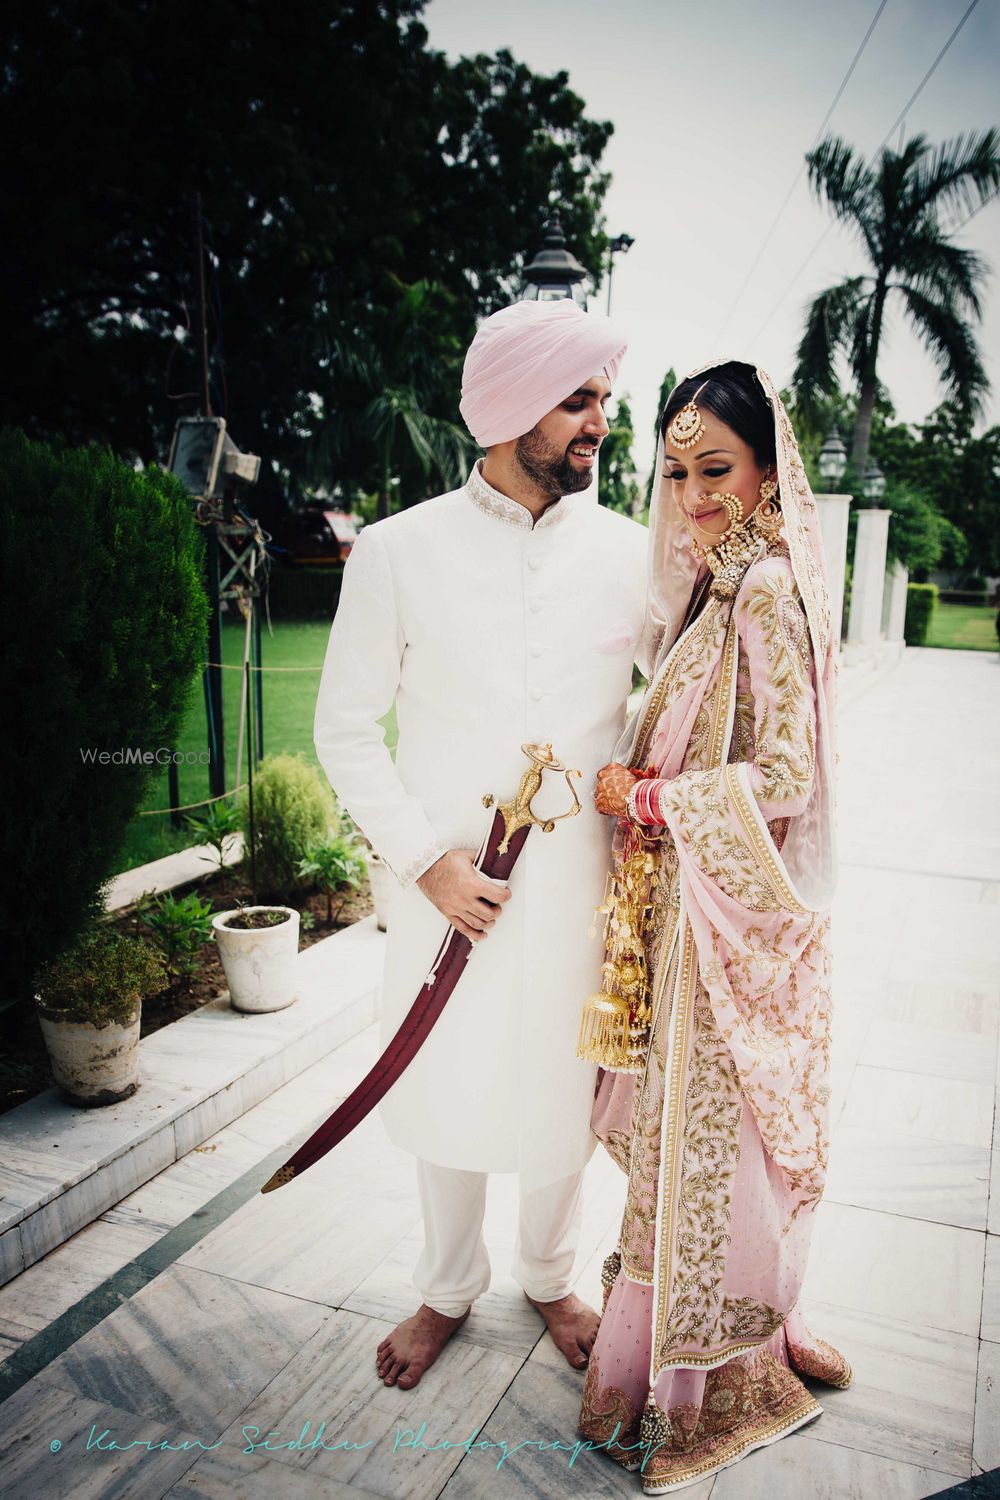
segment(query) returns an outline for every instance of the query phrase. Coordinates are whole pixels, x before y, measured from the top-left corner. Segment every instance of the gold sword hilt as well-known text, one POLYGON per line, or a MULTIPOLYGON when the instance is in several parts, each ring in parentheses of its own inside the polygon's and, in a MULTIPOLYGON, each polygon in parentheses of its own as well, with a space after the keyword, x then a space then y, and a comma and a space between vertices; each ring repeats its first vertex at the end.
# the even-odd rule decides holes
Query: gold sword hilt
MULTIPOLYGON (((504 818, 505 832, 497 853, 506 853, 512 835, 522 827, 536 825, 546 832, 552 831, 556 823, 580 813, 581 804, 571 778, 580 777, 581 771, 568 768, 553 755, 551 742, 544 745, 525 743, 520 747, 531 763, 522 776, 516 794, 511 800, 498 802, 498 809, 504 818), (542 785, 543 776, 546 771, 563 772, 574 803, 564 813, 545 818, 538 818, 530 804, 542 785)), ((484 807, 493 806, 495 798, 492 793, 482 798, 484 807)))

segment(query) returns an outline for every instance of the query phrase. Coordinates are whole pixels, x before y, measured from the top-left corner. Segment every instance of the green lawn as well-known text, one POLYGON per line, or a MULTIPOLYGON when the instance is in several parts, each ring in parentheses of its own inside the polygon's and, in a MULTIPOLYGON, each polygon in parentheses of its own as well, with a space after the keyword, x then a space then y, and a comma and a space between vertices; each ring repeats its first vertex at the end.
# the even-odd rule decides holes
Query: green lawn
MULTIPOLYGON (((301 752, 312 764, 317 764, 312 742, 312 725, 319 679, 329 633, 326 622, 289 622, 275 625, 273 636, 264 635, 264 752, 301 752), (303 671, 271 671, 267 668, 307 668, 303 671)), ((995 612, 991 607, 938 603, 931 622, 927 646, 957 649, 997 650, 995 612)), ((129 827, 114 873, 140 865, 191 844, 192 834, 186 827, 174 832, 167 815, 137 816, 129 827)), ((234 785, 241 673, 227 669, 224 673, 227 786, 234 785)), ((206 749, 207 733, 201 677, 193 687, 191 704, 177 747, 184 751, 206 749)), ((179 766, 180 802, 193 803, 209 795, 207 765, 179 766)), ((238 667, 242 660, 244 626, 234 622, 223 628, 223 660, 238 667)), ((143 812, 166 808, 169 800, 166 769, 156 774, 144 804, 143 812)), ((388 747, 396 748, 395 710, 384 719, 388 747)), ((245 779, 246 755, 244 751, 243 774, 245 779)))
MULTIPOLYGON (((274 634, 263 636, 264 689, 264 753, 301 752, 313 764, 318 764, 311 739, 317 691, 330 628, 326 622, 291 622, 274 625, 274 634), (296 671, 267 670, 291 667, 309 669, 296 671)), ((128 869, 188 846, 193 836, 186 826, 174 832, 168 814, 138 815, 131 824, 113 874, 128 869)), ((223 671, 227 786, 234 786, 242 673, 236 669, 223 671)), ((188 713, 176 748, 187 752, 207 749, 207 731, 203 690, 200 675, 194 685, 188 713)), ((179 765, 180 802, 188 804, 209 796, 208 766, 179 765)), ((242 624, 234 623, 223 627, 223 661, 239 667, 242 660, 244 632, 242 624)), ((153 778, 142 812, 167 808, 169 801, 167 768, 153 778)), ((396 731, 394 710, 385 720, 390 750, 395 747, 396 731)), ((246 777, 246 750, 244 746, 242 778, 246 777)))
POLYGON ((938 601, 932 616, 926 646, 941 648, 996 651, 998 647, 998 638, 996 630, 996 610, 990 606, 983 606, 948 603, 938 601))

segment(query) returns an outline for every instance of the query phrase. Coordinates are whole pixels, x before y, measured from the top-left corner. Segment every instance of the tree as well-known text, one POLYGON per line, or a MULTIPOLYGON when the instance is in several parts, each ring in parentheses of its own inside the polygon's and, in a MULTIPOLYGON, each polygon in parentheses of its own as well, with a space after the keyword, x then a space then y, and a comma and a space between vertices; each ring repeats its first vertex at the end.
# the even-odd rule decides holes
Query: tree
POLYGON ((616 414, 609 424, 609 430, 600 447, 599 473, 599 502, 609 508, 630 516, 634 516, 641 492, 636 478, 633 454, 634 432, 633 420, 627 396, 618 397, 616 414))
POLYGON ((19 430, 0 431, 0 496, 6 521, 2 587, 4 658, 3 699, 10 722, 19 726, 3 757, 3 857, 17 878, 17 896, 4 904, 2 928, 7 984, 3 1000, 23 1001, 30 996, 32 975, 42 960, 65 950, 102 911, 101 890, 152 777, 163 772, 157 756, 173 750, 203 653, 208 607, 203 585, 203 543, 188 494, 173 476, 152 468, 141 474, 96 444, 81 450, 29 441, 19 430))
MULTIPOLYGON (((196 232, 197 202, 206 243, 212 400, 241 447, 264 457, 254 508, 316 465, 309 453, 320 422, 356 396, 356 367, 330 358, 336 343, 359 351, 378 344, 403 284, 434 280, 452 296, 447 331, 464 347, 481 315, 509 300, 524 259, 537 248, 543 222, 556 200, 575 251, 596 270, 606 250, 600 208, 608 180, 598 166, 612 127, 588 119, 564 72, 539 77, 506 52, 452 62, 427 46, 422 0, 284 0, 216 0, 210 7, 193 0, 10 0, 0 26, 0 131, 19 148, 5 153, 0 191, 0 301, 7 378, 0 380, 0 416, 41 437, 97 438, 146 461, 164 457, 175 418, 200 408, 196 232)), ((379 453, 353 447, 350 472, 321 475, 325 485, 367 483, 379 453)), ((457 421, 456 386, 435 416, 457 421)))
MULTIPOLYGON (((341 395, 336 410, 317 412, 316 436, 308 451, 307 462, 315 475, 374 470, 378 517, 388 516, 392 508, 392 481, 415 469, 424 483, 434 471, 445 489, 461 484, 478 449, 463 427, 433 412, 439 408, 450 409, 459 386, 463 349, 449 332, 451 299, 442 289, 425 281, 409 286, 398 284, 397 302, 380 318, 376 334, 335 340, 329 359, 341 395)), ((404 497, 404 504, 425 498, 425 490, 416 484, 404 497)))
POLYGON ((933 149, 922 134, 909 139, 898 154, 885 146, 874 163, 868 163, 840 138, 828 138, 807 156, 810 182, 819 199, 857 234, 871 267, 871 274, 849 277, 820 293, 809 306, 793 379, 797 403, 805 406, 836 389, 835 359, 839 353, 847 358, 860 400, 850 453, 856 475, 866 468, 878 384, 877 369, 889 298, 896 299, 932 358, 951 397, 970 416, 979 411, 988 382, 972 326, 982 318, 981 291, 988 267, 977 253, 958 246, 944 220, 948 214, 972 212, 1000 187, 1000 141, 994 128, 977 136, 959 137, 933 149))
POLYGON ((967 542, 961 531, 941 513, 930 497, 920 489, 897 483, 888 485, 883 503, 890 511, 888 538, 888 555, 903 563, 914 577, 926 579, 927 573, 943 562, 952 566, 962 565, 967 555, 967 542))
POLYGON ((653 458, 646 484, 645 499, 645 508, 647 513, 651 505, 654 486, 658 477, 655 472, 655 455, 659 440, 661 417, 671 391, 678 382, 674 368, 670 367, 662 380, 659 392, 653 434, 653 447, 652 452, 653 458))
POLYGON ((943 566, 956 569, 967 563, 967 568, 985 576, 1000 573, 1000 427, 993 427, 974 438, 969 420, 955 402, 945 402, 914 430, 901 424, 873 434, 872 449, 888 476, 909 488, 919 490, 933 505, 937 513, 958 529, 967 543, 967 557, 948 541, 940 558, 943 566))
MULTIPOLYGON (((853 433, 857 424, 858 398, 854 392, 845 392, 837 385, 827 394, 816 396, 803 404, 794 390, 781 392, 782 398, 790 417, 807 474, 814 491, 825 491, 827 482, 823 480, 818 467, 819 454, 830 432, 835 428, 841 435, 853 433)), ((896 413, 883 386, 879 384, 873 409, 871 447, 873 453, 882 462, 882 451, 878 444, 895 419, 896 413)), ((862 478, 849 459, 847 467, 837 486, 840 491, 858 497, 862 496, 862 478)))

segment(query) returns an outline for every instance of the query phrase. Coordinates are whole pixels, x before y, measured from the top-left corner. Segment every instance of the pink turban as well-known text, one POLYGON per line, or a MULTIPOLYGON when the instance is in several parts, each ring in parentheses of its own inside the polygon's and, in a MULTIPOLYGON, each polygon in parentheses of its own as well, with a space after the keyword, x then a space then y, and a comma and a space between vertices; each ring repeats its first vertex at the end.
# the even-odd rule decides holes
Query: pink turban
POLYGON ((465 358, 460 412, 473 438, 483 448, 520 437, 592 375, 602 372, 612 384, 627 346, 623 333, 606 316, 583 312, 572 300, 564 298, 552 301, 520 301, 486 318, 475 335, 465 358))

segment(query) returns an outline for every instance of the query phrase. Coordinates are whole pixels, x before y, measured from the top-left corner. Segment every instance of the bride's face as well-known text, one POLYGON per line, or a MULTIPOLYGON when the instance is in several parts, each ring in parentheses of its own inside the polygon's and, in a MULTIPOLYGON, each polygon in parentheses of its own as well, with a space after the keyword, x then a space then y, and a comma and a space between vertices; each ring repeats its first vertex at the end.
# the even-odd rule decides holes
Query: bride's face
POLYGON ((705 408, 699 408, 704 430, 696 446, 680 450, 666 436, 664 450, 664 473, 669 482, 673 500, 679 507, 686 525, 698 541, 711 545, 711 537, 721 537, 731 526, 730 516, 725 506, 711 496, 726 493, 737 496, 742 506, 742 519, 746 519, 758 504, 760 485, 767 471, 757 464, 752 448, 729 427, 705 408))

